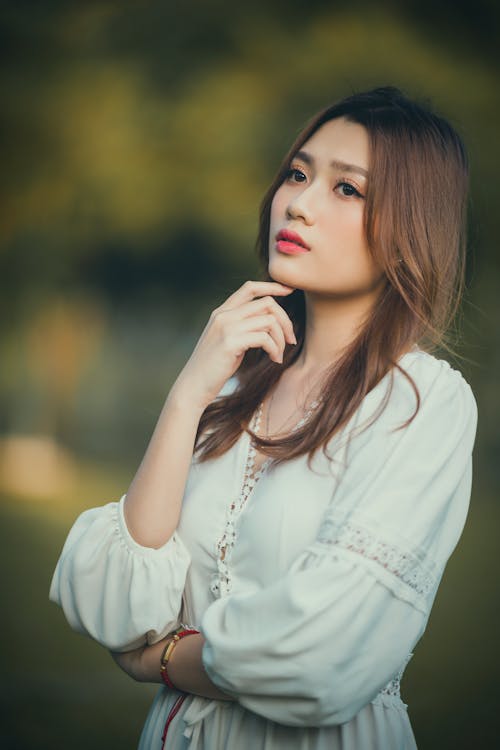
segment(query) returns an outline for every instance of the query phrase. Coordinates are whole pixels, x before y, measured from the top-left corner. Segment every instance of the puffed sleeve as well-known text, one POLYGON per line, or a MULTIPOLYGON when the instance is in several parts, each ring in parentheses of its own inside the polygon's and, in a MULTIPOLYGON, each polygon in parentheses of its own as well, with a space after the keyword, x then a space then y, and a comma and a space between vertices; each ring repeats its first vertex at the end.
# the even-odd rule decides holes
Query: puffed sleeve
MULTIPOLYGON (((188 550, 177 532, 160 548, 143 547, 134 540, 128 529, 124 514, 125 496, 119 501, 85 511, 77 519, 70 530, 52 578, 49 595, 50 600, 61 606, 72 629, 89 636, 112 651, 127 651, 148 643, 153 645, 178 625, 186 578, 191 560, 188 550)), ((239 382, 234 376, 226 381, 216 398, 232 393, 239 382)))
POLYGON ((67 537, 52 579, 49 596, 50 600, 60 605, 71 627, 75 630, 91 637, 110 650, 119 651, 131 650, 147 643, 155 643, 177 625, 187 571, 190 564, 190 554, 176 532, 161 548, 143 547, 136 542, 128 531, 123 510, 124 497, 119 501, 85 511, 76 520, 67 537))
POLYGON ((350 720, 394 678, 423 633, 443 570, 462 532, 470 500, 472 451, 477 421, 476 403, 469 387, 460 374, 438 359, 421 357, 409 370, 420 390, 421 402, 419 413, 407 427, 395 430, 408 415, 411 390, 403 376, 397 378, 386 410, 372 426, 352 439, 347 467, 320 526, 316 539, 298 556, 284 576, 268 587, 216 600, 206 611, 200 626, 204 635, 203 662, 210 680, 249 710, 282 724, 294 726, 334 726, 350 720))

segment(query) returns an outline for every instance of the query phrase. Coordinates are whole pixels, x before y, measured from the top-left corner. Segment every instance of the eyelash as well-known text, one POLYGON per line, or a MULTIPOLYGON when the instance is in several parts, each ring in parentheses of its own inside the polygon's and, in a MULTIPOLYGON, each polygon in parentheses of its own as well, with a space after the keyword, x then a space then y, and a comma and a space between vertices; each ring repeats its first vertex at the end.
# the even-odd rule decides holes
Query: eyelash
MULTIPOLYGON (((338 181, 335 187, 335 189, 342 186, 346 186, 355 191, 349 195, 342 195, 346 198, 354 196, 360 198, 365 198, 356 187, 350 182, 344 178, 338 181)), ((303 172, 299 168, 291 167, 287 172, 286 176, 286 180, 291 181, 291 179, 294 174, 299 173, 305 176, 303 172)), ((300 184, 299 182, 294 184, 300 184)))

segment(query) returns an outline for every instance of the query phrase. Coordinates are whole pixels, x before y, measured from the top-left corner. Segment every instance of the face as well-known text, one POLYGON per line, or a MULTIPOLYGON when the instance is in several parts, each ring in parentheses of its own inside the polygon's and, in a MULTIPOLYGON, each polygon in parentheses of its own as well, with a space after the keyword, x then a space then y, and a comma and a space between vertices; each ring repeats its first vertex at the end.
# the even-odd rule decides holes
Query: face
POLYGON ((307 141, 291 161, 289 173, 275 194, 272 202, 269 247, 269 273, 274 280, 308 292, 340 297, 374 294, 384 275, 371 256, 367 244, 364 229, 364 212, 369 164, 369 137, 364 127, 341 118, 337 118, 326 123, 307 141))

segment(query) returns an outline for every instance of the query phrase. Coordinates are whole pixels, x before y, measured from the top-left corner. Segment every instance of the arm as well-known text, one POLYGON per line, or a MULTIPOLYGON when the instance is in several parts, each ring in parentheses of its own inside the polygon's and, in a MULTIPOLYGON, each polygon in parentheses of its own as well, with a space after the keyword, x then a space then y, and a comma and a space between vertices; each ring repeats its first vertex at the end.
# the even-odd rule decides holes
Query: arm
POLYGON ((178 524, 184 491, 192 457, 197 429, 204 407, 198 404, 175 383, 163 408, 145 455, 127 493, 124 506, 124 514, 130 534, 141 546, 159 548, 170 539, 178 524))
POLYGON ((213 401, 237 369, 249 347, 263 348, 275 362, 280 362, 285 344, 294 340, 292 324, 286 313, 270 295, 286 295, 293 290, 275 282, 247 282, 214 311, 190 358, 174 384, 163 408, 146 453, 126 496, 119 502, 86 511, 77 519, 68 535, 51 582, 49 598, 61 606, 70 625, 113 651, 129 651, 146 643, 156 643, 178 624, 186 576, 190 565, 190 554, 176 530, 200 418, 207 405, 213 401))
MULTIPOLYGON (((178 690, 217 700, 234 700, 234 698, 218 689, 209 679, 203 666, 202 657, 202 650, 205 640, 202 635, 194 634, 180 640, 173 650, 168 663, 168 673, 169 677, 178 690)), ((111 653, 114 660, 123 670, 137 681, 151 683, 162 683, 160 672, 160 663, 163 651, 170 639, 167 637, 156 644, 125 653, 111 653)))
POLYGON ((191 356, 174 385, 163 409, 143 460, 128 491, 125 506, 125 515, 131 535, 143 546, 159 547, 169 539, 177 527, 186 480, 199 421, 204 410, 218 394, 223 385, 237 370, 248 348, 262 346, 275 361, 282 361, 282 352, 287 339, 290 344, 294 341, 293 327, 286 313, 271 297, 255 298, 261 295, 271 294, 280 295, 289 294, 292 289, 273 282, 247 282, 213 312, 191 356))

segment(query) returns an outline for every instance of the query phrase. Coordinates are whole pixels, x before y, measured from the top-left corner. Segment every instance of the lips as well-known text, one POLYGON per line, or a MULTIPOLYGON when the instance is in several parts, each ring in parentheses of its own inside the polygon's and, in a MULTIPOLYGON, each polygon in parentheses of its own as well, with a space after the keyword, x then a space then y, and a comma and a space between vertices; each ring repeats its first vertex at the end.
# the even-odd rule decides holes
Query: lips
POLYGON ((298 254, 308 252, 310 249, 300 235, 290 230, 284 229, 279 231, 276 237, 276 249, 280 252, 288 254, 298 254))

